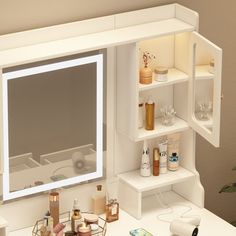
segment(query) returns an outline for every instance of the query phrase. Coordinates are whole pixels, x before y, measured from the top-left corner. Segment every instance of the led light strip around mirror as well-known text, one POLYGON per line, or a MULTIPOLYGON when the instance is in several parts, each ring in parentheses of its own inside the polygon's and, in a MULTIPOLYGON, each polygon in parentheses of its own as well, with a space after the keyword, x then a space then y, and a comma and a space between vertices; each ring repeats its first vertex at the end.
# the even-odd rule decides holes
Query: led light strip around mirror
POLYGON ((3 149, 2 153, 3 157, 3 201, 17 198, 41 192, 66 186, 97 178, 102 177, 103 173, 103 105, 103 54, 98 54, 91 56, 70 60, 39 66, 8 72, 2 74, 2 103, 3 107, 2 134, 2 145, 3 149), (9 157, 9 144, 8 109, 8 80, 15 79, 27 76, 39 74, 83 65, 89 64, 96 63, 96 74, 97 78, 96 91, 97 94, 96 99, 96 165, 96 172, 91 173, 80 176, 73 177, 68 179, 58 181, 26 189, 10 192, 9 157))

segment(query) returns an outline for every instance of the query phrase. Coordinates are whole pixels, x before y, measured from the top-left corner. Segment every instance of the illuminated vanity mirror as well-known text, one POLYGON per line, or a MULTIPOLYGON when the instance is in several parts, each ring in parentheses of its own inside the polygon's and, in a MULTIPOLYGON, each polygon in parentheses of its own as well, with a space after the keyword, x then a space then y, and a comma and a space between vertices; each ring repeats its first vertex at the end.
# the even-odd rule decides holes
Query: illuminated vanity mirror
POLYGON ((24 68, 3 71, 2 89, 3 93, 3 158, 4 162, 3 185, 3 199, 8 200, 44 191, 78 183, 89 180, 101 177, 103 168, 103 54, 97 54, 78 58, 49 61, 49 63, 33 64, 24 68))

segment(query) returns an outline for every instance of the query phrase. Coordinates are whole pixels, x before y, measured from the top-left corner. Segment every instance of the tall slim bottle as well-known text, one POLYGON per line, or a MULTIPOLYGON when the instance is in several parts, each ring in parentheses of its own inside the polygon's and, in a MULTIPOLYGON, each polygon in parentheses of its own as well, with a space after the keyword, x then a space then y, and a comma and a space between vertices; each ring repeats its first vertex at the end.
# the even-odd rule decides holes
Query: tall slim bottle
POLYGON ((92 196, 92 207, 93 213, 99 215, 99 214, 103 214, 105 212, 106 208, 106 196, 104 192, 103 190, 102 192, 102 185, 97 185, 97 189, 96 193, 92 196))
POLYGON ((155 116, 155 104, 154 102, 150 97, 147 102, 145 104, 145 114, 146 112, 145 116, 146 120, 145 118, 145 129, 148 130, 154 130, 155 116))
POLYGON ((51 217, 53 218, 53 227, 55 227, 59 222, 59 193, 57 192, 51 192, 49 195, 49 205, 51 217))

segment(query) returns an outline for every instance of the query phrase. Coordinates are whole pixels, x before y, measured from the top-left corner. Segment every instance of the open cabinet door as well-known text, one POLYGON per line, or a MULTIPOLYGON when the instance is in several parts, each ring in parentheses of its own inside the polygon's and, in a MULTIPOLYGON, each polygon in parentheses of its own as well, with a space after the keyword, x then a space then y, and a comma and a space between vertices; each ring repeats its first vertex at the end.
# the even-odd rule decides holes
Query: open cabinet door
POLYGON ((219 147, 220 137, 220 122, 221 100, 221 80, 222 58, 222 49, 215 45, 211 42, 196 32, 192 32, 191 35, 190 45, 191 67, 191 77, 189 85, 190 96, 189 103, 189 123, 192 128, 199 134, 216 147, 219 147))

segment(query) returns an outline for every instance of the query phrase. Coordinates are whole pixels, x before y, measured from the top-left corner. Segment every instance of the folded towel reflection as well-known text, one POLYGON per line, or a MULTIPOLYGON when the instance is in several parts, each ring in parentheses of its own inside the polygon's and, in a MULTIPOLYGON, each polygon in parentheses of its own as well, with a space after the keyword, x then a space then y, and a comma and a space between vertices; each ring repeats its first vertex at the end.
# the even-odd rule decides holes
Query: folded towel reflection
POLYGON ((72 155, 72 159, 74 171, 77 173, 80 173, 82 169, 83 171, 86 166, 86 161, 83 153, 78 151, 79 152, 74 152, 72 155))

